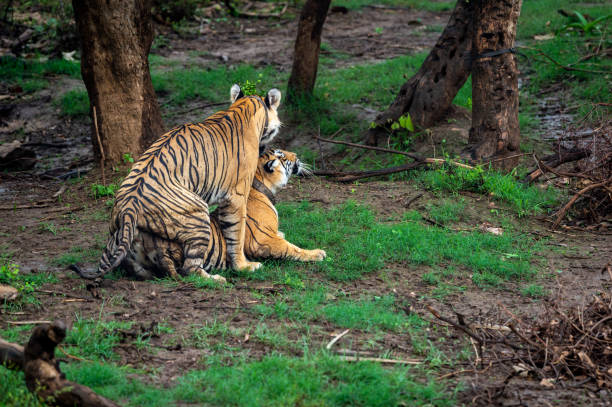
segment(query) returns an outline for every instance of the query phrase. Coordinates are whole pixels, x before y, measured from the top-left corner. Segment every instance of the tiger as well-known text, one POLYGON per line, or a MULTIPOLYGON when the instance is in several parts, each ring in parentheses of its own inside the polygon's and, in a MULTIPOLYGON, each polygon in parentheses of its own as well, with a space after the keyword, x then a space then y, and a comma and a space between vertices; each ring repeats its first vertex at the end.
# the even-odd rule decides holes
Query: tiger
POLYGON ((75 264, 71 268, 86 278, 97 278, 118 267, 128 254, 136 237, 143 232, 178 243, 184 253, 183 271, 189 274, 201 270, 211 236, 209 205, 217 204, 218 222, 226 245, 230 266, 235 269, 252 271, 261 267, 261 263, 248 261, 244 253, 247 199, 258 164, 259 153, 278 134, 281 123, 277 115, 282 93, 277 89, 270 89, 263 100, 260 96, 246 96, 236 83, 230 90, 230 108, 216 113, 199 123, 188 123, 173 129, 163 135, 147 149, 133 166, 117 192, 111 215, 110 237, 99 262, 97 272, 79 271, 75 264))
MULTIPOLYGON (((326 258, 326 251, 319 249, 309 250, 303 249, 287 241, 279 228, 279 219, 275 206, 275 194, 286 185, 292 175, 309 175, 310 171, 307 165, 303 164, 294 153, 281 150, 266 150, 259 158, 259 162, 247 202, 247 214, 245 244, 245 254, 250 258, 271 258, 282 259, 286 258, 301 261, 320 261, 326 258)), ((142 231, 134 241, 131 250, 121 265, 128 274, 140 279, 169 276, 176 279, 185 272, 179 269, 184 260, 184 252, 179 244, 142 231)), ((228 265, 227 245, 223 237, 217 212, 212 212, 211 217, 211 237, 208 249, 200 275, 222 282, 226 281, 223 276, 205 273, 213 270, 226 269, 228 265)))

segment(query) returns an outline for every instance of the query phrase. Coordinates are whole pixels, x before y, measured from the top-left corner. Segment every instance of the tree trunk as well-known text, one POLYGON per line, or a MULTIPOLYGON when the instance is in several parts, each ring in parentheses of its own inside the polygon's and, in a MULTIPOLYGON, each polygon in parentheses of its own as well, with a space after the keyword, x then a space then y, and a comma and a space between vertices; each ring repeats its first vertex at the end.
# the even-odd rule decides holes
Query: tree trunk
POLYGON ((369 130, 366 140, 367 144, 376 145, 380 137, 386 135, 391 123, 396 121, 408 111, 414 124, 420 127, 427 127, 439 120, 445 115, 457 93, 470 75, 470 60, 469 55, 472 45, 472 5, 473 1, 459 0, 445 29, 417 73, 408 80, 401 88, 395 100, 385 111, 378 115, 375 121, 376 127, 369 130))
MULTIPOLYGON (((522 0, 474 0, 474 34, 472 43, 474 59, 472 65, 472 125, 469 136, 470 147, 469 152, 472 159, 480 161, 504 156, 515 155, 519 148, 520 140, 520 131, 518 117, 519 94, 518 89, 518 71, 514 55, 508 52, 493 56, 483 57, 482 54, 494 51, 506 50, 514 46, 517 24, 522 0)), ((518 163, 518 157, 495 162, 498 167, 506 169, 515 167, 518 163)))
MULTIPOLYGON (((153 38, 150 0, 73 0, 74 13, 81 38, 82 50, 81 69, 91 105, 96 109, 97 126, 106 162, 118 163, 126 152, 136 158, 164 132, 160 112, 152 85, 148 61, 148 56, 153 38)), ((97 156, 101 154, 97 135, 95 129, 91 134, 94 151, 97 156)))
POLYGON ((322 31, 324 22, 326 18, 331 0, 306 0, 302 9, 298 25, 298 30, 295 45, 292 70, 288 84, 287 103, 292 103, 297 96, 305 94, 312 94, 316 80, 322 31))

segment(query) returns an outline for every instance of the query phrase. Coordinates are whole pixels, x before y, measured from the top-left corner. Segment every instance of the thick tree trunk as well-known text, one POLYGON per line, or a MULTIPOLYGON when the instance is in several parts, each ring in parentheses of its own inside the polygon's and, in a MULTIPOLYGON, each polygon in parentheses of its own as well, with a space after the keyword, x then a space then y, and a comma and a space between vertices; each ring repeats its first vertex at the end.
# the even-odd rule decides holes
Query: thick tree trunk
MULTIPOLYGON (((118 163, 127 152, 136 157, 164 132, 160 112, 152 85, 148 61, 148 56, 153 38, 150 0, 73 0, 74 13, 81 38, 82 50, 81 70, 91 104, 96 110, 98 129, 106 162, 118 163)), ((99 142, 95 130, 92 130, 92 141, 95 153, 100 156, 99 142)))
POLYGON ((450 107, 455 96, 470 75, 470 60, 469 55, 472 45, 472 1, 458 0, 454 10, 445 29, 417 73, 408 80, 401 88, 395 100, 385 111, 378 115, 375 121, 376 127, 369 130, 366 140, 366 144, 375 145, 381 136, 386 135, 391 123, 408 111, 414 124, 420 127, 428 127, 443 117, 450 107))
MULTIPOLYGON (((472 75, 472 126, 469 137, 470 148, 469 153, 472 159, 479 161, 513 155, 519 150, 520 134, 518 116, 519 94, 518 89, 518 71, 514 55, 510 51, 489 57, 481 55, 495 51, 507 50, 514 46, 517 24, 522 0, 474 0, 474 23, 472 75)), ((518 162, 518 156, 507 160, 495 161, 498 167, 506 169, 515 167, 518 162)))
POLYGON ((316 80, 322 31, 324 22, 326 18, 331 0, 306 0, 302 9, 298 25, 298 30, 295 45, 292 70, 288 84, 288 96, 287 103, 292 103, 297 96, 304 94, 312 94, 316 80))

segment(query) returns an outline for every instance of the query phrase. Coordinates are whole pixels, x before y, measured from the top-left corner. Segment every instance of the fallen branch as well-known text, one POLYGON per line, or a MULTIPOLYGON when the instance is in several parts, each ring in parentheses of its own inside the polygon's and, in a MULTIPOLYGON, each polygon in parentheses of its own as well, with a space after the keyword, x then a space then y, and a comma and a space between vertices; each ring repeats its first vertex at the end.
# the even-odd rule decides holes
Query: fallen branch
POLYGON ((391 359, 371 357, 347 356, 339 356, 340 360, 352 362, 368 361, 391 364, 400 364, 419 365, 423 363, 423 360, 411 359, 402 359, 404 360, 396 359, 391 359))
MULTIPOLYGON (((586 157, 587 157, 588 153, 585 149, 578 149, 578 148, 569 150, 560 148, 558 152, 544 157, 536 162, 542 163, 551 168, 555 168, 565 163, 570 162, 577 161, 586 157)), ((525 182, 532 182, 544 174, 544 171, 539 167, 531 171, 523 180, 525 182)))
POLYGON ((29 325, 44 324, 48 324, 52 322, 45 320, 32 320, 30 321, 6 321, 8 324, 13 325, 29 325))
POLYGON ((407 156, 420 163, 435 164, 441 165, 446 163, 449 164, 468 169, 473 169, 475 167, 452 160, 447 160, 439 158, 426 158, 414 153, 391 149, 348 142, 328 139, 315 136, 314 139, 329 143, 351 146, 352 147, 388 153, 397 154, 407 156))
POLYGON ((81 406, 86 407, 119 407, 116 403, 97 394, 88 387, 66 380, 59 367, 59 363, 55 358, 55 349, 64 339, 66 335, 66 326, 62 321, 57 321, 52 324, 43 324, 35 327, 26 346, 22 348, 18 345, 0 340, 0 361, 6 360, 10 368, 23 370, 25 374, 25 379, 28 389, 40 399, 51 405, 63 407, 81 406))
POLYGON ((331 349, 333 345, 350 331, 350 329, 346 329, 346 330, 337 335, 326 345, 326 349, 331 349))
POLYGON ((51 200, 43 200, 30 204, 14 205, 10 205, 0 206, 0 210, 7 210, 28 209, 34 209, 43 208, 51 206, 51 203, 55 201, 51 200))
POLYGON ((22 346, 12 343, 0 339, 0 365, 4 366, 10 369, 17 370, 23 370, 24 362, 23 355, 24 351, 22 346))
POLYGON ((562 219, 566 213, 572 206, 580 196, 593 189, 604 187, 612 182, 612 177, 607 180, 599 183, 589 185, 581 190, 573 196, 570 200, 562 209, 557 212, 557 217, 553 224, 553 229, 557 227, 562 219))

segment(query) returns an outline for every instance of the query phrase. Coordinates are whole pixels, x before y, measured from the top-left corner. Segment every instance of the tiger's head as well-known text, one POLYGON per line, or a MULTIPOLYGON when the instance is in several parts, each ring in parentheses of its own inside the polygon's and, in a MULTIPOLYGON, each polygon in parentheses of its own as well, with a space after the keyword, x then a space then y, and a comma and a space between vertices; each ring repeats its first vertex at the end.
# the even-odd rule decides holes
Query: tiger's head
MULTIPOLYGON (((260 150, 276 137, 282 124, 279 119, 277 111, 281 100, 281 92, 275 88, 270 90, 269 90, 263 101, 266 107, 267 113, 267 122, 260 140, 260 150)), ((238 84, 234 84, 231 88, 230 93, 230 100, 232 104, 237 100, 246 96, 238 84)))
POLYGON ((312 174, 312 172, 307 164, 302 163, 297 157, 295 153, 276 149, 268 149, 261 154, 259 158, 258 168, 255 176, 274 194, 286 186, 289 180, 292 175, 302 175, 306 176, 312 174))

